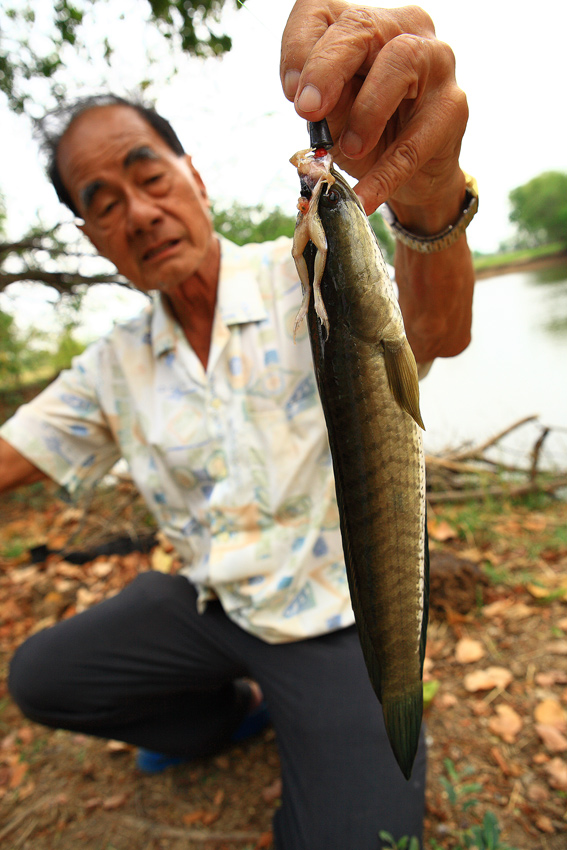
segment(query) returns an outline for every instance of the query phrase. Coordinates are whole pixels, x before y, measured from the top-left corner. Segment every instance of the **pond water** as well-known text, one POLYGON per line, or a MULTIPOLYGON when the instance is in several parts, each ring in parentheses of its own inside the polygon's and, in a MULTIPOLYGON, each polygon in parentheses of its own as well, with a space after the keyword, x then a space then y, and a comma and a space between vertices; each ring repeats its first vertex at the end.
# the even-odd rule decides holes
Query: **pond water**
POLYGON ((425 447, 427 452, 436 452, 470 443, 479 444, 525 416, 537 413, 539 424, 524 425, 503 441, 497 455, 500 460, 510 463, 525 462, 544 424, 554 429, 545 442, 542 458, 547 466, 567 468, 567 263, 542 270, 521 272, 488 278, 477 282, 475 293, 472 341, 468 349, 456 358, 438 359, 427 377, 421 382, 422 412, 426 426, 425 447))

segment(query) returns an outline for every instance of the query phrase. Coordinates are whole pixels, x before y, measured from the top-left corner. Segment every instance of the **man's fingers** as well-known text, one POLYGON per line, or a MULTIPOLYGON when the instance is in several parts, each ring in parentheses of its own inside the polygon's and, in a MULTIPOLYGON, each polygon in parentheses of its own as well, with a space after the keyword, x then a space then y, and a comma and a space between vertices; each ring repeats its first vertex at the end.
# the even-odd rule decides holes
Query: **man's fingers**
POLYGON ((406 203, 428 204, 434 201, 439 188, 439 182, 443 183, 446 174, 456 171, 462 136, 467 122, 468 110, 464 93, 455 85, 455 95, 448 105, 434 94, 428 97, 422 108, 409 122, 402 132, 365 174, 355 188, 356 193, 361 197, 367 214, 371 214, 383 203, 396 194, 406 203), (412 185, 411 193, 404 193, 404 186, 421 170, 419 186, 412 185), (449 126, 452 132, 447 132, 449 126))
MULTIPOLYGON (((334 19, 330 11, 331 4, 326 7, 321 3, 317 4, 312 0, 297 0, 291 12, 282 36, 280 68, 280 76, 285 95, 288 99, 293 100, 296 95, 300 76, 309 55, 315 45, 331 24, 334 19)), ((343 2, 337 5, 345 6, 343 2)))
POLYGON ((352 106, 340 140, 340 146, 343 153, 350 158, 363 158, 377 145, 389 121, 404 100, 416 100, 427 84, 428 74, 428 49, 425 45, 425 40, 416 36, 403 34, 388 42, 380 52, 373 64, 352 106))
POLYGON ((320 120, 334 109, 346 84, 357 74, 366 76, 380 51, 387 42, 406 31, 429 35, 433 33, 433 26, 428 16, 419 7, 406 7, 400 10, 379 10, 361 6, 353 7, 339 0, 323 3, 316 0, 298 0, 293 9, 282 39, 281 77, 286 97, 295 98, 296 109, 300 115, 308 120, 320 120))
POLYGON ((288 21, 282 42, 281 78, 286 96, 294 100, 296 111, 307 120, 316 121, 327 118, 335 144, 333 151, 337 164, 361 181, 355 189, 363 199, 368 214, 389 198, 403 204, 427 205, 434 203, 439 184, 455 182, 455 174, 461 179, 458 163, 458 154, 468 115, 465 98, 455 81, 454 56, 450 47, 437 39, 432 21, 421 8, 412 6, 389 10, 348 4, 341 0, 297 0, 288 21))

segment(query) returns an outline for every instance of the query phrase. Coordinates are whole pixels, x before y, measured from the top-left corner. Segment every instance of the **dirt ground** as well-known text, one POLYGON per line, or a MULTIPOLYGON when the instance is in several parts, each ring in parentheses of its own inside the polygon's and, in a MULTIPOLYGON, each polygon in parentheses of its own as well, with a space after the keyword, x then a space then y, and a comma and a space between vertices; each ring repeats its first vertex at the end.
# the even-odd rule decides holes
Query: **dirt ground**
MULTIPOLYGON (((426 672, 429 706, 426 711, 429 763, 425 848, 457 850, 467 847, 525 850, 565 850, 567 839, 567 503, 533 496, 530 502, 474 507, 436 507, 430 519, 434 579, 426 672), (486 812, 495 819, 500 835, 496 842, 472 837, 471 828, 482 824, 486 812)), ((104 494, 87 513, 58 499, 54 489, 36 485, 1 501, 0 569, 0 847, 15 850, 228 850, 255 850, 272 847, 271 820, 280 800, 278 751, 273 730, 213 758, 173 768, 155 777, 137 771, 132 747, 45 728, 25 720, 10 698, 5 683, 10 654, 28 634, 81 610, 114 593, 142 569, 176 570, 179 565, 166 540, 160 540, 148 553, 104 554, 78 566, 52 554, 38 563, 30 563, 29 548, 43 543, 57 550, 76 537, 86 546, 104 530, 123 535, 144 527, 146 520, 127 485, 119 485, 110 501, 104 494)))

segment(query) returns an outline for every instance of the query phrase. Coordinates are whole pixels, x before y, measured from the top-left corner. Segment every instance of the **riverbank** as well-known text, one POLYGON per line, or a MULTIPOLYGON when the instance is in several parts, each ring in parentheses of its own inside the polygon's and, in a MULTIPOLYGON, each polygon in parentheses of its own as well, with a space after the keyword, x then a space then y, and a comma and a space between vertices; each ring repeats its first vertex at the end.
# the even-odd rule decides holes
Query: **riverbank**
POLYGON ((553 248, 550 245, 549 250, 535 249, 531 251, 526 251, 495 255, 491 257, 480 257, 475 260, 475 274, 477 280, 520 271, 541 269, 551 267, 561 262, 567 262, 567 250, 563 248, 553 248))

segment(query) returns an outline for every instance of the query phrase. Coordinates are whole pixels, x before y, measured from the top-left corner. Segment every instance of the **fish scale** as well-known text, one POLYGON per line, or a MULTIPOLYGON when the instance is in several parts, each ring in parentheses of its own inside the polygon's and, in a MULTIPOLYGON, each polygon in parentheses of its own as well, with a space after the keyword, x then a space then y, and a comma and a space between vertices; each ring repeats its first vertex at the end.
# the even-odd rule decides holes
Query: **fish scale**
MULTIPOLYGON (((321 193, 317 210, 327 241, 327 256, 319 288, 328 318, 328 334, 311 297, 306 314, 317 382, 329 435, 346 566, 354 613, 370 680, 383 708, 389 740, 402 772, 409 779, 418 745, 423 707, 422 677, 427 619, 428 571, 425 506, 425 472, 420 428, 406 409, 421 423, 418 406, 412 401, 402 410, 407 368, 395 394, 386 361, 388 345, 391 350, 405 341, 401 316, 376 238, 353 191, 333 168, 335 203, 321 193)), ((309 241, 303 254, 312 285, 316 252, 315 246, 309 241)))

